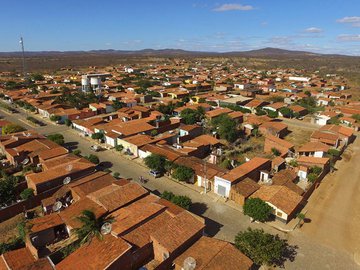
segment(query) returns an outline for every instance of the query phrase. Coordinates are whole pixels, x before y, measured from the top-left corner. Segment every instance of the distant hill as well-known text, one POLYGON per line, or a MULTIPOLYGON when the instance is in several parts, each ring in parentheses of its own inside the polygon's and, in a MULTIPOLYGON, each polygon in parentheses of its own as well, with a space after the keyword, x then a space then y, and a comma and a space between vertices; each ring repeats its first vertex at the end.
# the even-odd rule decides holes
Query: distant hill
MULTIPOLYGON (((220 52, 189 51, 180 49, 161 49, 157 50, 153 49, 133 50, 135 51, 127 50, 115 50, 111 49, 107 50, 74 51, 32 51, 26 52, 26 56, 65 56, 78 55, 82 54, 86 55, 90 54, 109 55, 118 55, 139 56, 143 55, 148 56, 232 56, 255 57, 290 56, 320 56, 325 55, 310 52, 302 51, 297 51, 287 50, 276 48, 268 48, 270 47, 261 49, 248 51, 237 51, 220 53, 220 52)), ((21 52, 0 52, 0 57, 21 57, 21 52)))

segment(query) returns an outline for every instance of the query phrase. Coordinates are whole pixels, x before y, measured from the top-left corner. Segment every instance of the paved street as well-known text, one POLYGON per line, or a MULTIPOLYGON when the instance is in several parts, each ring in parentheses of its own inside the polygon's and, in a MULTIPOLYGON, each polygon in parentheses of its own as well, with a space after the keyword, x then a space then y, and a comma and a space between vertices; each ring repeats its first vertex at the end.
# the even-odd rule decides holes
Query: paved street
MULTIPOLYGON (((174 193, 189 196, 192 200, 194 204, 191 211, 205 218, 207 225, 207 233, 212 236, 229 241, 233 241, 237 232, 245 229, 250 226, 253 228, 262 228, 268 232, 273 233, 277 233, 288 240, 290 244, 298 246, 297 255, 294 262, 286 262, 286 269, 360 269, 353 261, 353 255, 341 247, 331 246, 310 234, 305 233, 307 226, 312 224, 305 224, 304 229, 286 234, 278 231, 266 225, 253 223, 238 210, 221 201, 214 195, 203 195, 196 191, 164 177, 156 179, 149 177, 150 181, 145 186, 156 193, 163 192, 165 189, 174 193)), ((73 130, 63 125, 57 125, 49 124, 43 127, 33 127, 25 123, 26 114, 21 111, 16 114, 7 114, 0 110, 0 115, 4 116, 9 121, 17 123, 29 129, 34 129, 43 134, 58 133, 63 134, 68 145, 75 146, 82 151, 82 154, 87 155, 94 152, 90 150, 90 146, 94 143, 87 138, 82 138, 73 130)), ((129 160, 113 150, 104 150, 96 153, 100 160, 106 162, 113 172, 119 172, 122 177, 133 178, 136 182, 139 176, 147 176, 148 170, 134 161, 129 160)), ((338 227, 334 227, 333 234, 337 234, 338 227)), ((343 219, 344 225, 347 221, 343 219)), ((314 192, 319 193, 320 189, 314 192)), ((342 198, 333 198, 338 200, 342 198)))

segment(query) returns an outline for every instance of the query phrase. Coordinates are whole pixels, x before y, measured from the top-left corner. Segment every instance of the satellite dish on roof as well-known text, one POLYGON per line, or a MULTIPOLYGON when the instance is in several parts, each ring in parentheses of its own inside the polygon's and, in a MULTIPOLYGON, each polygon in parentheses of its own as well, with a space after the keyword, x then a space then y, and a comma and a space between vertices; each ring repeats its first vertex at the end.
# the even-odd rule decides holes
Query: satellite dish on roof
POLYGON ((52 208, 53 211, 55 212, 59 211, 62 207, 62 202, 61 201, 57 201, 57 203, 56 201, 52 208))
POLYGON ((112 229, 112 225, 108 222, 104 223, 101 227, 100 232, 101 230, 101 234, 105 235, 110 233, 112 229))
POLYGON ((66 166, 66 171, 71 171, 73 169, 73 165, 71 164, 70 164, 66 166))
POLYGON ((29 158, 25 158, 22 162, 23 165, 25 165, 30 161, 29 158))
POLYGON ((66 185, 70 183, 71 179, 71 177, 67 176, 69 177, 65 177, 63 181, 63 184, 66 185))
POLYGON ((184 270, 194 270, 196 266, 196 260, 192 257, 187 257, 184 261, 184 262, 183 266, 184 270))

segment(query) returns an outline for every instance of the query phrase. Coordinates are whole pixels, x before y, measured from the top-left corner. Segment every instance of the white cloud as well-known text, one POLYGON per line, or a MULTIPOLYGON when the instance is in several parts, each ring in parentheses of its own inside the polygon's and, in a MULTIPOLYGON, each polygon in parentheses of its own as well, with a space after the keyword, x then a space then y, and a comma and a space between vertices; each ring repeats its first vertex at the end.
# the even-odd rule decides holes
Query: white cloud
POLYGON ((323 30, 319 28, 315 27, 311 27, 306 29, 305 28, 304 32, 311 33, 319 33, 323 32, 323 30))
POLYGON ((253 10, 254 8, 254 7, 250 5, 234 4, 223 4, 223 5, 216 7, 218 8, 216 8, 212 10, 218 12, 233 11, 235 10, 240 11, 246 11, 253 10))
POLYGON ((360 40, 360 34, 356 35, 346 34, 342 34, 344 35, 340 35, 336 38, 340 41, 351 42, 359 42, 360 40))
POLYGON ((350 24, 351 26, 356 27, 360 27, 360 17, 358 16, 347 16, 349 17, 345 17, 337 20, 338 23, 350 24))

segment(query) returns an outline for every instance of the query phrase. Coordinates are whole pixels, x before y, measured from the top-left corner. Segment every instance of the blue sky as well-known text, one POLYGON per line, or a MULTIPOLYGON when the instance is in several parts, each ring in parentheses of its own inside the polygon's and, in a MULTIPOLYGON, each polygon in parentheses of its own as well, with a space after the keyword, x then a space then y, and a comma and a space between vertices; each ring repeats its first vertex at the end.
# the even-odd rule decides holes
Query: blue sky
POLYGON ((195 0, 88 0, 0 0, 0 35, 0 51, 18 51, 20 34, 24 37, 26 50, 32 51, 112 49, 135 50, 149 48, 157 49, 166 48, 175 48, 202 51, 240 51, 271 47, 327 53, 338 53, 354 55, 360 55, 360 0, 231 0, 227 1, 195 0))

